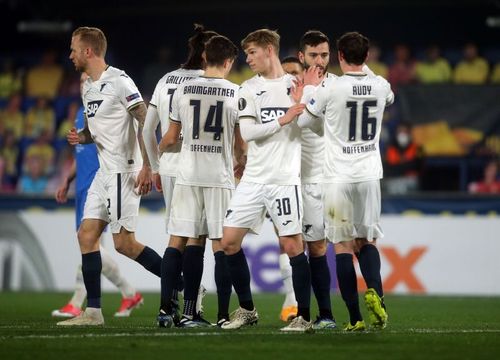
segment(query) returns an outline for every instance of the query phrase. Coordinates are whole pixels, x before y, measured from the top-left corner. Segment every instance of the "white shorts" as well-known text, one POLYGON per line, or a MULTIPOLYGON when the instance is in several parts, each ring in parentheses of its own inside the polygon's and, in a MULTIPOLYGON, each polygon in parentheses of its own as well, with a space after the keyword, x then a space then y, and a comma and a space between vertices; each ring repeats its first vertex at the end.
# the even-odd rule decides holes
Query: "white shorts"
POLYGON ((103 174, 98 170, 88 191, 87 199, 85 203, 83 219, 99 219, 110 223, 111 233, 119 233, 122 226, 130 232, 135 232, 140 203, 141 196, 135 192, 135 182, 138 172, 111 174, 103 174))
POLYGON ((177 184, 174 189, 170 217, 170 221, 168 226, 170 234, 184 237, 197 238, 201 235, 207 235, 211 239, 218 239, 222 238, 223 225, 224 217, 232 195, 233 190, 224 188, 214 188, 194 186, 177 184))
POLYGON ((240 182, 238 186, 227 210, 224 222, 224 227, 248 228, 254 231, 261 228, 267 210, 280 236, 288 236, 302 233, 302 204, 301 187, 297 185, 269 185, 244 182, 240 182))
POLYGON ((381 197, 379 180, 356 183, 333 183, 323 184, 324 214, 327 238, 332 242, 337 243, 352 240, 356 238, 364 238, 370 241, 383 237, 383 233, 379 223, 381 211, 381 197))
POLYGON ((166 229, 167 234, 168 232, 168 226, 170 219, 171 205, 173 192, 176 178, 172 176, 160 175, 161 178, 162 192, 164 198, 165 208, 165 217, 166 221, 165 223, 166 229))
POLYGON ((323 205, 322 192, 322 184, 302 184, 302 191, 303 211, 302 230, 304 241, 311 242, 325 239, 325 230, 323 205))

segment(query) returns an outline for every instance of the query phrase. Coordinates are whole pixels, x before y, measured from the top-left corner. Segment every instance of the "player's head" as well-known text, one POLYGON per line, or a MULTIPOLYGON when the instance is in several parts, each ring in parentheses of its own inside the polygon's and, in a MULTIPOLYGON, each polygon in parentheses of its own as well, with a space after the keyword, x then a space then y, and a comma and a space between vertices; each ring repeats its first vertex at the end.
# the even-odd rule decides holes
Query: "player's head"
POLYGON ((83 72, 88 66, 89 59, 97 58, 104 59, 107 48, 107 41, 105 35, 100 29, 93 27, 79 27, 72 34, 70 59, 71 59, 75 66, 76 70, 83 72))
POLYGON ((300 60, 306 69, 314 65, 320 68, 325 75, 327 71, 330 59, 330 42, 328 37, 320 31, 316 30, 308 30, 302 37, 299 44, 300 48, 298 55, 300 60))
POLYGON ((357 32, 349 32, 342 35, 337 41, 338 57, 341 68, 346 65, 354 66, 358 66, 363 65, 367 58, 370 45, 369 39, 361 34, 357 32))
POLYGON ((213 67, 224 68, 225 75, 227 75, 231 69, 233 63, 238 53, 238 49, 231 40, 224 36, 219 35, 211 38, 205 45, 205 56, 206 62, 208 67, 213 67))
POLYGON ((302 79, 303 75, 304 68, 303 65, 297 57, 290 56, 281 60, 281 63, 284 71, 289 74, 293 75, 299 78, 300 79, 302 79))
POLYGON ((214 31, 205 30, 204 26, 199 24, 194 24, 194 34, 189 38, 188 43, 189 52, 188 57, 185 63, 180 66, 184 69, 191 69, 189 70, 203 69, 205 65, 203 57, 203 53, 205 49, 205 45, 208 40, 213 37, 219 34, 214 31))
POLYGON ((247 56, 246 61, 254 73, 263 73, 270 67, 273 60, 278 59, 280 38, 279 34, 275 31, 267 29, 259 29, 249 34, 241 41, 241 45, 247 56))

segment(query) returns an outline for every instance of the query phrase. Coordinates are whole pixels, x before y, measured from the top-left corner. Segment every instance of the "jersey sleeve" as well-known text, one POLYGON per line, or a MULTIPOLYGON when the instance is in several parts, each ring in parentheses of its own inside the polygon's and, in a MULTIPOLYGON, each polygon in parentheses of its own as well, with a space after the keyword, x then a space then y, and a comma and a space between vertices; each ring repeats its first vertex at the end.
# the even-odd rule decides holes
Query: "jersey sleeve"
POLYGON ((327 88, 331 87, 326 85, 324 80, 316 89, 310 98, 310 99, 306 106, 306 110, 312 115, 317 117, 321 117, 325 110, 328 98, 328 91, 327 88))
POLYGON ((384 84, 387 90, 386 101, 386 106, 388 106, 394 103, 395 97, 393 91, 392 91, 390 83, 386 80, 382 78, 384 82, 384 84))
POLYGON ((255 103, 253 98, 248 88, 244 87, 240 87, 239 91, 238 110, 239 110, 238 117, 239 119, 246 118, 251 118, 255 120, 258 118, 256 111, 255 103))
POLYGON ((160 102, 159 98, 160 88, 160 80, 155 87, 154 91, 151 97, 149 104, 154 106, 157 107, 160 102))
POLYGON ((128 109, 141 102, 143 102, 143 98, 133 80, 124 73, 122 73, 118 78, 116 84, 117 88, 116 91, 121 103, 128 109))
POLYGON ((180 90, 179 91, 175 91, 172 96, 172 99, 170 112, 169 116, 170 120, 176 122, 180 122, 179 115, 179 99, 182 93, 183 93, 182 86, 182 85, 176 90, 180 90))

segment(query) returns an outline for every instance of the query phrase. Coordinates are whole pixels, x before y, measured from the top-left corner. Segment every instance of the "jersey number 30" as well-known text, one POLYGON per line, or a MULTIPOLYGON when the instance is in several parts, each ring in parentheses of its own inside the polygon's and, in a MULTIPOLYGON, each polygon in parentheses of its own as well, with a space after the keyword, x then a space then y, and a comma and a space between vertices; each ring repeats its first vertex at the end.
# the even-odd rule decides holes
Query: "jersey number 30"
MULTIPOLYGON (((221 141, 221 135, 223 131, 222 123, 223 111, 223 101, 217 101, 215 105, 210 105, 208 113, 205 121, 204 130, 206 133, 210 132, 214 133, 213 139, 217 141, 221 141)), ((200 116, 201 100, 190 100, 190 105, 193 106, 193 139, 199 139, 200 116)))
MULTIPOLYGON (((377 100, 368 100, 361 103, 362 112, 361 121, 361 140, 372 140, 375 136, 376 133, 377 119, 369 116, 369 108, 377 106, 377 100)), ((356 141, 356 132, 358 113, 358 101, 347 101, 346 107, 350 109, 349 133, 348 137, 348 141, 356 141)))

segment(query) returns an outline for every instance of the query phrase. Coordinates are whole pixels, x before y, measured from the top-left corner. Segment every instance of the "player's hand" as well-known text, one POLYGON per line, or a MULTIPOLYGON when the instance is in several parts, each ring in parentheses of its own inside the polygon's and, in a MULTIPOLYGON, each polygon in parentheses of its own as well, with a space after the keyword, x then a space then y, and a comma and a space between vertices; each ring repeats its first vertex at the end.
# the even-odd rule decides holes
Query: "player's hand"
POLYGON ((67 201, 67 195, 69 187, 69 183, 68 182, 66 178, 56 191, 55 196, 56 201, 59 203, 66 203, 67 201))
POLYGON ((280 117, 278 120, 281 126, 283 126, 291 122, 299 115, 303 112, 305 108, 305 104, 296 104, 291 106, 287 111, 284 116, 280 117))
POLYGON ((67 136, 67 140, 70 145, 78 145, 80 142, 79 136, 77 131, 75 127, 74 127, 68 132, 67 136))
POLYGON ((304 85, 304 83, 302 79, 296 78, 297 79, 293 81, 294 86, 292 86, 291 91, 291 96, 294 102, 296 103, 300 103, 303 95, 304 85))
POLYGON ((310 66, 304 73, 303 79, 305 87, 307 85, 309 85, 318 86, 321 82, 323 78, 323 69, 319 67, 315 66, 310 66))
POLYGON ((162 187, 161 178, 160 174, 156 173, 154 174, 153 175, 153 181, 155 185, 157 192, 162 192, 162 187))
POLYGON ((138 195, 145 195, 151 191, 152 189, 152 172, 149 166, 143 166, 136 179, 135 184, 136 191, 138 195))

